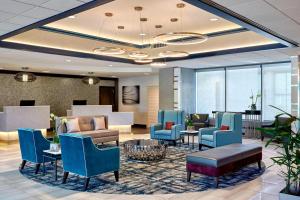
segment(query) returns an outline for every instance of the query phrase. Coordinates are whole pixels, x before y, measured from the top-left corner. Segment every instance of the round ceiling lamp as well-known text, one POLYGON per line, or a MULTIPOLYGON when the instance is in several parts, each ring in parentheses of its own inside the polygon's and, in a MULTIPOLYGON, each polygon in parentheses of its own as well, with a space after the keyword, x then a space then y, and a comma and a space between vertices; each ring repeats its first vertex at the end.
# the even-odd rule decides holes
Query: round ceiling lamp
MULTIPOLYGON (((124 49, 116 47, 110 46, 104 46, 102 47, 98 47, 94 49, 93 48, 93 52, 96 54, 105 55, 120 55, 125 53, 126 51, 124 49)), ((113 17, 113 13, 109 12, 104 13, 104 14, 107 18, 111 18, 113 17)), ((100 27, 99 30, 99 38, 100 36, 100 31, 103 27, 105 20, 100 27)), ((118 26, 117 28, 120 30, 124 29, 126 27, 122 26, 118 26)), ((113 24, 112 21, 111 24, 113 24)))
POLYGON ((100 48, 95 48, 93 51, 94 53, 104 55, 120 55, 125 53, 126 51, 124 49, 116 47, 98 47, 100 48))
POLYGON ((177 58, 181 57, 185 57, 189 56, 189 53, 182 51, 166 51, 159 53, 159 56, 162 57, 177 58))
POLYGON ((138 51, 132 51, 134 52, 129 52, 128 55, 129 57, 137 59, 147 58, 149 55, 146 53, 138 51))
MULTIPOLYGON (((90 76, 86 77, 85 76, 82 80, 83 83, 89 85, 95 85, 100 82, 100 79, 96 77, 90 76)), ((93 72, 88 72, 89 75, 93 75, 95 73, 93 72)))
POLYGON ((152 62, 154 60, 152 59, 135 59, 134 61, 137 63, 143 64, 147 64, 152 62))
MULTIPOLYGON (((181 31, 183 30, 182 20, 183 22, 182 12, 180 14, 181 16, 180 21, 181 19, 180 31, 177 31, 165 33, 160 34, 154 37, 154 40, 157 42, 167 45, 188 45, 197 44, 205 42, 208 38, 207 36, 199 33, 185 31, 181 31)), ((179 3, 175 6, 181 10, 182 11, 186 4, 182 3, 179 3)), ((177 22, 178 20, 178 18, 171 18, 170 21, 173 22, 177 22)))
MULTIPOLYGON (((22 72, 17 73, 14 77, 15 80, 21 82, 32 82, 36 80, 36 76, 33 73, 25 72, 24 71, 22 72)), ((27 70, 30 68, 26 67, 22 67, 22 70, 27 70)))
POLYGON ((150 65, 154 67, 161 67, 166 66, 166 62, 162 62, 156 61, 158 62, 152 62, 150 65))

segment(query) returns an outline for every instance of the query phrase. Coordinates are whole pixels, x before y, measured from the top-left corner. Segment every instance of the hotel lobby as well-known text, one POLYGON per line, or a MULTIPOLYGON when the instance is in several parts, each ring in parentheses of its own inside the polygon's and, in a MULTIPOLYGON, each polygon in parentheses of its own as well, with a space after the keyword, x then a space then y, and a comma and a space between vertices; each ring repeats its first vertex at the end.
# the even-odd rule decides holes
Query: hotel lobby
POLYGON ((95 199, 100 200, 211 200, 300 200, 300 50, 300 1, 293 0, 130 0, 1 0, 0 8, 0 199, 13 200, 95 199))

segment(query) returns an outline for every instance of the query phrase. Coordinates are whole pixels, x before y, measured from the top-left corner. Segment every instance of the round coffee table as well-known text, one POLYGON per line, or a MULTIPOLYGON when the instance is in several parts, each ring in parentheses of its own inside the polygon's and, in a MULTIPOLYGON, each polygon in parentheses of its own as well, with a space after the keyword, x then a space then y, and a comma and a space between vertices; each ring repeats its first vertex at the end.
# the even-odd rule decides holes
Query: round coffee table
POLYGON ((166 155, 167 146, 166 144, 162 144, 158 141, 156 140, 150 140, 141 139, 137 140, 131 140, 124 142, 124 152, 127 158, 130 159, 144 161, 155 161, 163 159, 166 155))

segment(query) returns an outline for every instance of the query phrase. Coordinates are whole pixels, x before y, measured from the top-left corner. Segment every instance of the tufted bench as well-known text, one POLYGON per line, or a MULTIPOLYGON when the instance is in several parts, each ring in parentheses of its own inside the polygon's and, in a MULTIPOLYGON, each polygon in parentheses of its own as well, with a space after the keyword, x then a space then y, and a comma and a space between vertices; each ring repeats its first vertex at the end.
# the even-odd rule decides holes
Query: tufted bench
POLYGON ((261 169, 262 151, 262 146, 255 144, 231 144, 228 145, 207 150, 188 154, 186 157, 187 181, 189 182, 191 177, 191 173, 193 172, 215 177, 215 186, 218 187, 218 183, 219 177, 227 173, 231 172, 249 164, 257 162, 259 169, 261 169))

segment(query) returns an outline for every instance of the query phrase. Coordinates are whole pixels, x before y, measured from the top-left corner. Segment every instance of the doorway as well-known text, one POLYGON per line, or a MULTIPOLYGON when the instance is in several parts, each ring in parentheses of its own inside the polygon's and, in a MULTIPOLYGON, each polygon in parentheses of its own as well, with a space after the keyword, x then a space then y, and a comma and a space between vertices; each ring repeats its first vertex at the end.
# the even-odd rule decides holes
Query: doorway
POLYGON ((112 105, 112 111, 118 111, 117 102, 116 104, 117 96, 115 87, 109 86, 100 86, 99 89, 99 105, 112 105))

